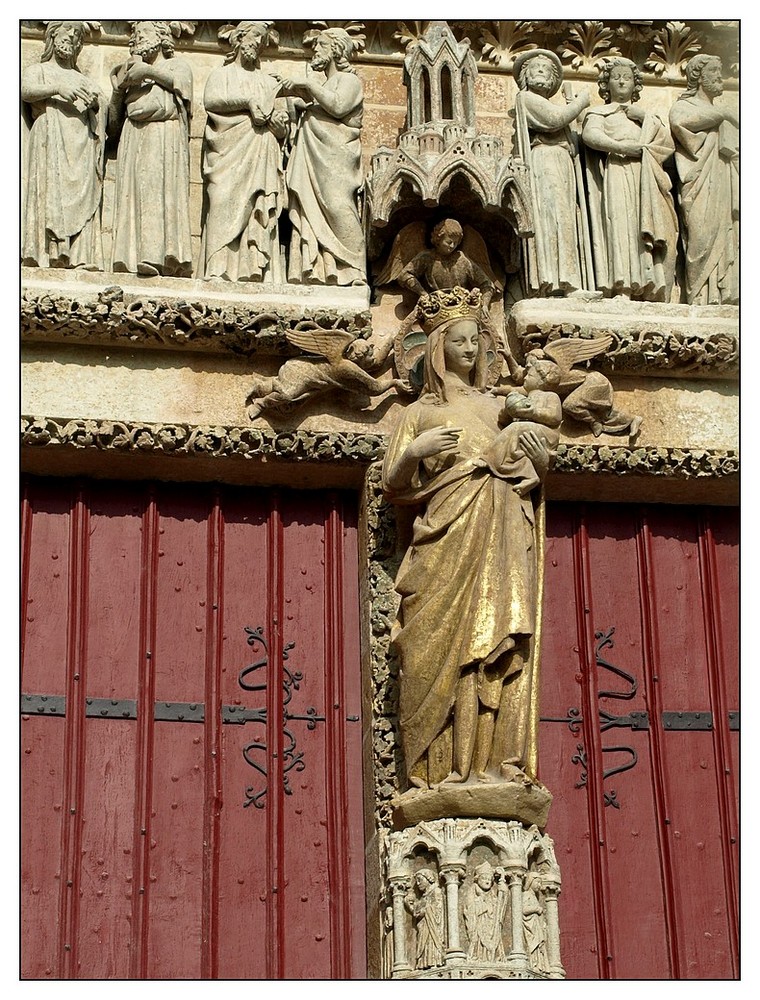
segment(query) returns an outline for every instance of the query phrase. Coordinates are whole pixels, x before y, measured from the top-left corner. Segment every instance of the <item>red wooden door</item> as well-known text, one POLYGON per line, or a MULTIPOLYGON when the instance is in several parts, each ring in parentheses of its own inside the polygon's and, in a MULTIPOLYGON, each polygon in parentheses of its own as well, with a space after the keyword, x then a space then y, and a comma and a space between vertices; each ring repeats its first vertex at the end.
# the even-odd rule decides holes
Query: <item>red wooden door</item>
POLYGON ((733 509, 651 506, 554 504, 548 508, 539 773, 554 795, 547 832, 554 838, 563 877, 560 916, 563 961, 569 978, 655 979, 734 978, 738 976, 737 830, 738 820, 738 519, 733 509))
POLYGON ((366 974, 356 517, 353 496, 183 485, 29 479, 23 489, 22 802, 22 976, 26 978, 360 978, 366 974))

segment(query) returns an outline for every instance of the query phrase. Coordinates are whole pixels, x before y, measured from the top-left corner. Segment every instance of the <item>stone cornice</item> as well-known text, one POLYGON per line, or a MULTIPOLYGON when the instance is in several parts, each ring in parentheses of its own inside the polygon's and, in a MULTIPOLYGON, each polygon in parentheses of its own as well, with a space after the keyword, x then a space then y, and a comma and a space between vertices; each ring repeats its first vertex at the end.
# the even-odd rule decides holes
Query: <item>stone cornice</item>
MULTIPOLYGON (((159 424, 92 419, 70 419, 23 415, 21 419, 21 445, 26 448, 54 448, 89 449, 126 453, 158 452, 167 456, 187 456, 261 458, 303 462, 330 462, 341 461, 366 465, 383 458, 387 439, 384 435, 352 432, 277 431, 252 427, 159 424)), ((699 478, 722 479, 738 475, 738 452, 731 450, 691 449, 560 444, 553 474, 584 474, 658 476, 685 480, 699 478)))
POLYGON ((593 367, 610 374, 680 378, 706 378, 736 380, 739 373, 739 319, 737 306, 696 306, 635 302, 619 299, 597 301, 525 299, 514 304, 509 317, 509 328, 524 353, 565 337, 612 337, 612 345, 594 360, 593 367))
POLYGON ((191 289, 183 296, 175 289, 166 294, 149 290, 139 296, 127 293, 119 285, 92 289, 72 286, 53 289, 28 288, 23 291, 21 301, 21 337, 23 341, 62 344, 106 345, 110 347, 176 349, 250 356, 256 353, 293 355, 297 353, 284 335, 305 320, 312 320, 325 330, 339 328, 360 337, 370 333, 370 316, 367 310, 303 305, 286 307, 275 304, 262 297, 253 297, 248 301, 217 301, 202 296, 194 297, 191 289))

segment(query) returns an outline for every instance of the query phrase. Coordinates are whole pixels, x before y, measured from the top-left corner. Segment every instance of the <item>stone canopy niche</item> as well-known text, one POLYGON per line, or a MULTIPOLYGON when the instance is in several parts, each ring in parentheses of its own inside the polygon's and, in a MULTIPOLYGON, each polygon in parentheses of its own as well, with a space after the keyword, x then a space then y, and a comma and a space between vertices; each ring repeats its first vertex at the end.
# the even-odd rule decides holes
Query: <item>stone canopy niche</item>
POLYGON ((479 225, 476 215, 491 216, 494 223, 505 223, 521 237, 532 235, 528 171, 521 161, 506 154, 502 138, 477 132, 475 121, 474 85, 479 72, 467 38, 459 43, 445 21, 432 21, 423 36, 409 47, 404 62, 405 83, 408 91, 406 130, 401 134, 397 148, 382 147, 373 155, 367 184, 371 246, 386 241, 386 226, 395 234, 401 226, 442 206, 455 204, 470 216, 466 221, 479 225))

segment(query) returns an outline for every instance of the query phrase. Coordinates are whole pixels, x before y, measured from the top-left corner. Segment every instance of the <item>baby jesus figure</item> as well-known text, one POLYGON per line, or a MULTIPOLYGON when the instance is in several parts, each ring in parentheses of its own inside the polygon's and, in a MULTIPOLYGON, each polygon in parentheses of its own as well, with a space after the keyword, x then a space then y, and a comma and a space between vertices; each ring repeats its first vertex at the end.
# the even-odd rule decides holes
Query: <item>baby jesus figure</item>
POLYGON ((511 482, 514 490, 520 497, 526 497, 530 491, 541 483, 541 478, 525 452, 521 442, 522 436, 526 431, 533 431, 553 455, 559 442, 559 428, 562 421, 562 404, 556 389, 560 384, 561 370, 554 362, 529 356, 525 368, 520 370, 521 388, 507 390, 504 407, 498 421, 503 428, 483 455, 483 460, 494 474, 511 482))

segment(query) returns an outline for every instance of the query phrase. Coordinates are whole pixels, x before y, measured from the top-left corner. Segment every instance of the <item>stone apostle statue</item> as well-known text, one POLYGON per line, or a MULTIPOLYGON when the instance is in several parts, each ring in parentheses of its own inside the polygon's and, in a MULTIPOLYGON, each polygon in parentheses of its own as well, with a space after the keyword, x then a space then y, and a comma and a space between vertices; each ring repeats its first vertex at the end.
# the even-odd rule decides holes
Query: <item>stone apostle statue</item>
POLYGON ((189 120, 192 97, 192 74, 189 62, 174 57, 173 29, 168 21, 136 21, 133 26, 130 44, 131 59, 116 67, 111 75, 113 93, 109 114, 110 127, 115 132, 121 131, 117 156, 112 270, 150 276, 161 275, 187 277, 192 273, 189 210, 189 120))
POLYGON ((27 179, 23 205, 22 236, 22 265, 44 267, 77 267, 90 270, 103 270, 103 260, 100 219, 107 103, 105 96, 94 82, 77 69, 77 59, 91 22, 58 20, 46 23, 44 50, 40 62, 25 69, 21 79, 21 97, 30 107, 33 121, 29 137, 27 179))
MULTIPOLYGON (((426 336, 423 395, 405 409, 390 441, 383 467, 384 490, 393 503, 421 505, 410 544, 395 583, 402 600, 393 638, 400 657, 400 726, 409 784, 424 789, 443 783, 507 781, 517 766, 535 777, 537 677, 534 667, 534 636, 536 632, 540 526, 532 494, 521 495, 487 455, 503 427, 502 401, 484 391, 487 368, 486 343, 479 330, 480 291, 457 288, 422 296, 417 307, 426 336)), ((554 456, 539 435, 527 426, 519 441, 539 480, 544 479, 554 456)))
POLYGON ((582 136, 587 152, 586 158, 591 229, 596 286, 608 296, 620 295, 639 300, 669 301, 673 285, 678 229, 670 179, 663 165, 673 155, 674 146, 667 123, 637 104, 644 83, 639 68, 630 60, 621 57, 608 60, 601 69, 598 82, 599 92, 605 101, 605 105, 590 108, 584 121, 582 136))
POLYGON ((562 106, 550 100, 559 91, 564 75, 557 54, 548 50, 536 49, 521 54, 515 59, 513 73, 520 89, 515 104, 517 150, 529 168, 533 193, 534 237, 526 241, 528 287, 533 294, 548 295, 569 294, 585 287, 582 274, 580 248, 584 243, 583 233, 579 229, 576 206, 585 207, 579 182, 574 138, 568 127, 590 103, 586 90, 562 106))
POLYGON ((670 110, 670 124, 676 144, 676 160, 685 252, 686 301, 690 304, 738 304, 739 259, 738 254, 739 187, 738 176, 738 119, 730 109, 714 105, 714 101, 723 91, 721 59, 701 53, 691 58, 685 68, 687 88, 670 110))
POLYGON ((233 47, 224 64, 210 73, 204 93, 204 103, 208 116, 204 138, 203 175, 206 187, 207 209, 202 236, 201 262, 203 278, 219 277, 234 281, 284 282, 277 223, 285 198, 281 142, 287 133, 288 115, 284 100, 279 108, 275 102, 281 86, 278 80, 261 70, 259 60, 262 49, 269 44, 277 44, 278 37, 270 22, 241 21, 235 28, 228 26, 219 32, 220 39, 227 40, 233 47))
POLYGON ((474 869, 472 882, 465 896, 463 911, 464 921, 469 941, 468 956, 472 960, 491 963, 503 962, 506 956, 503 943, 504 921, 508 906, 508 889, 503 867, 493 868, 489 862, 483 862, 474 869))
POLYGON ((334 27, 314 33, 314 54, 310 64, 311 69, 325 74, 324 80, 307 71, 305 79, 299 81, 283 80, 284 90, 306 96, 296 103, 301 113, 293 150, 288 163, 286 176, 290 219, 293 227, 288 266, 288 280, 295 283, 351 285, 366 283, 365 240, 357 203, 358 194, 363 182, 360 139, 363 114, 363 85, 348 63, 358 43, 346 29, 334 27))

